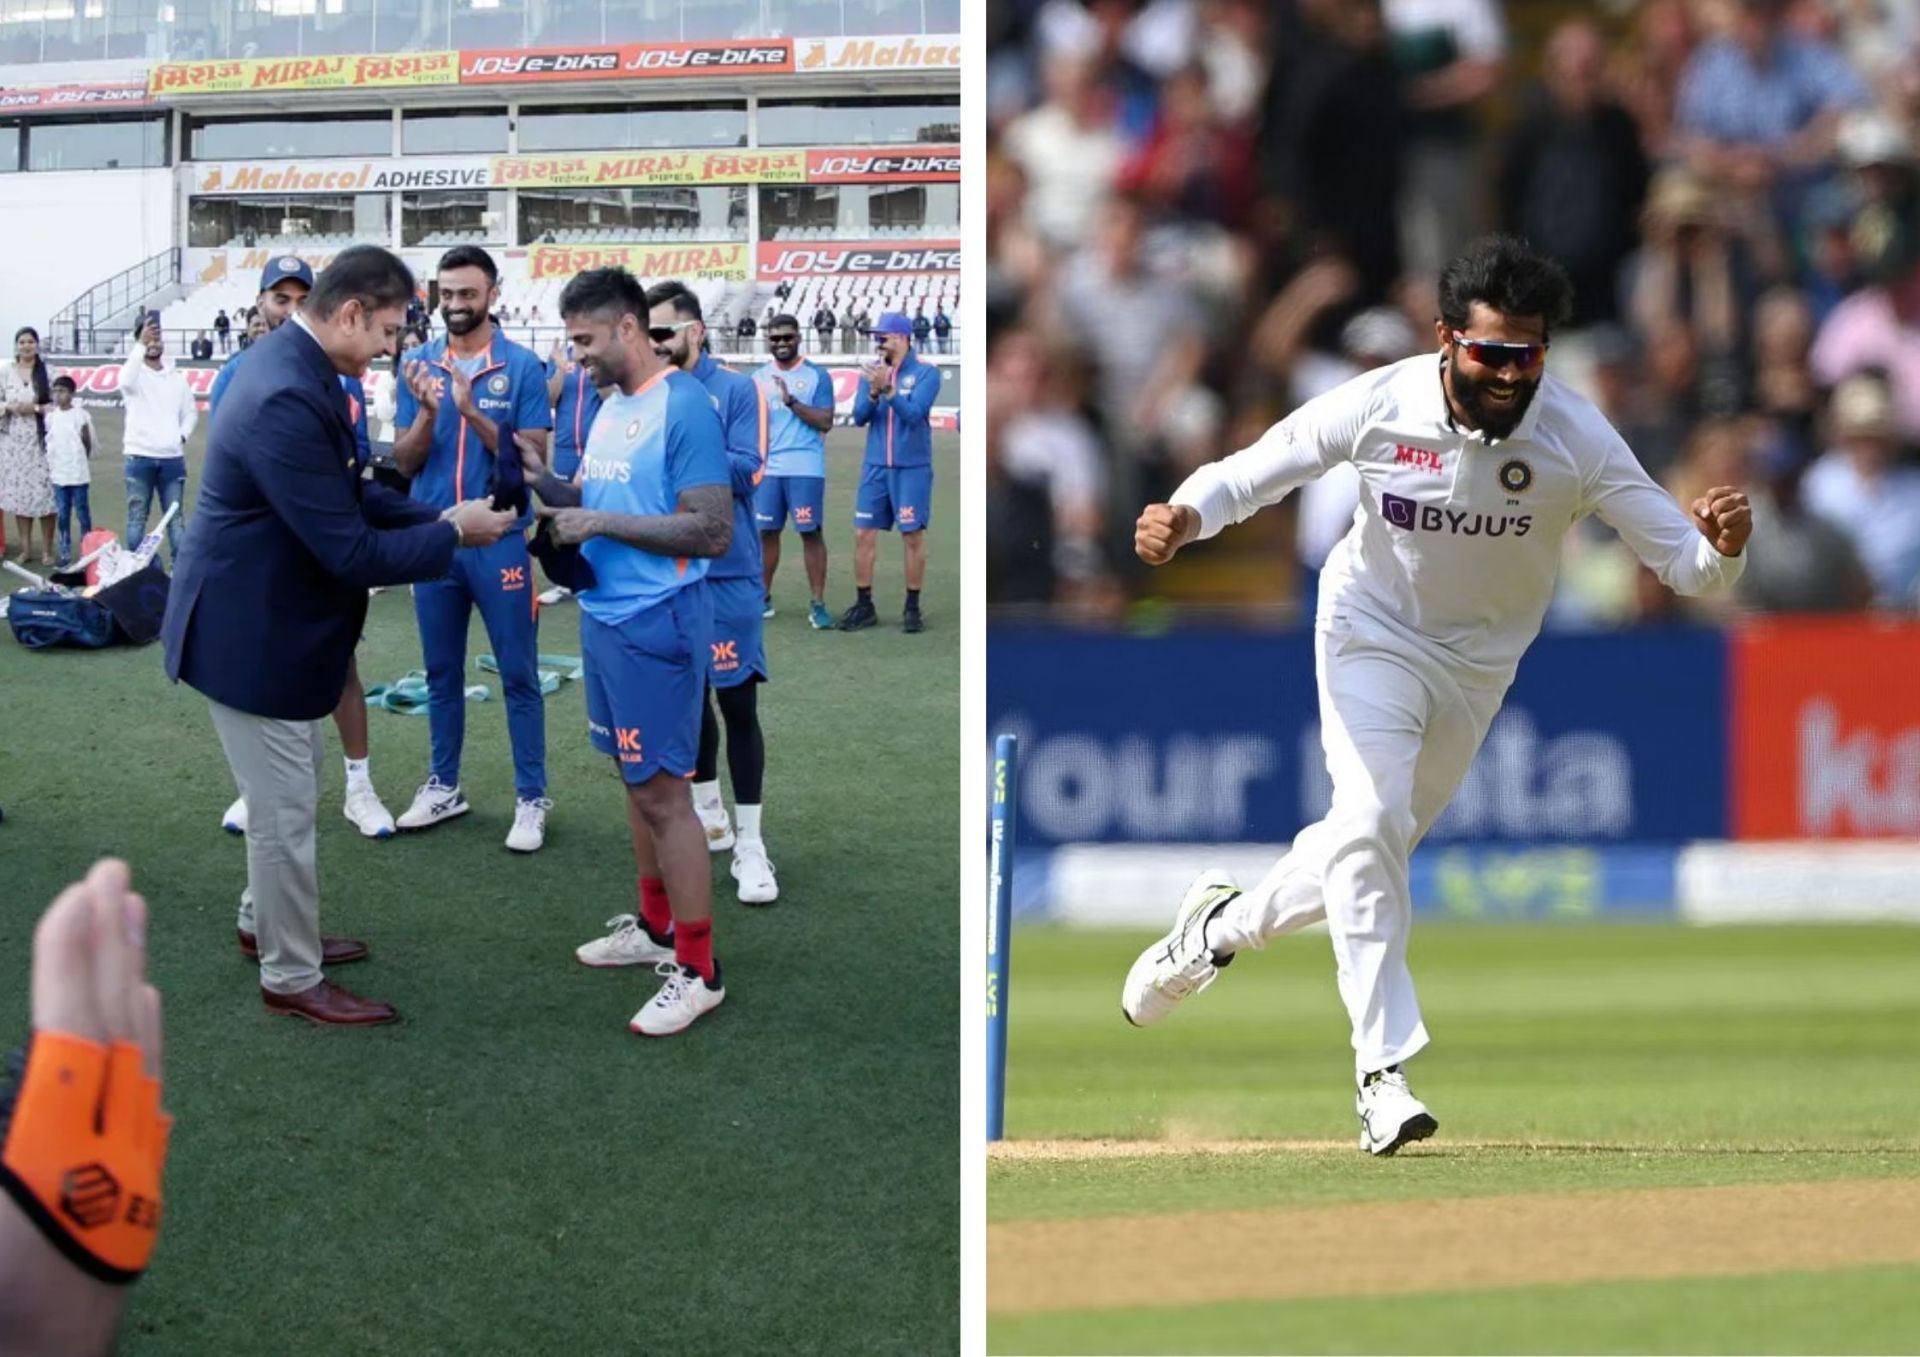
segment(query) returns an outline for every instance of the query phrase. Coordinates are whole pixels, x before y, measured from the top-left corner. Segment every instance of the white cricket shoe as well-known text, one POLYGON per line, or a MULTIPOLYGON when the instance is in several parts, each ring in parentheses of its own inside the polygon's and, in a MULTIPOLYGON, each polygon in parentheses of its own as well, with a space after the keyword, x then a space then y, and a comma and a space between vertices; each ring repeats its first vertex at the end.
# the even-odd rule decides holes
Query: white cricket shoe
POLYGON ((684 1031, 699 1017, 719 1006, 726 996, 717 963, 714 982, 707 982, 693 969, 669 962, 656 965, 656 973, 667 978, 661 988, 630 1020, 629 1029, 637 1034, 650 1037, 665 1037, 684 1031))
POLYGON ((505 841, 506 847, 516 852, 531 853, 539 850, 544 844, 546 814, 554 805, 549 798, 542 797, 535 799, 517 799, 513 825, 505 841))
POLYGON ((738 885, 737 895, 740 902, 747 905, 761 905, 773 903, 778 899, 778 888, 773 866, 768 859, 763 842, 742 840, 736 844, 730 870, 738 885))
POLYGON ((431 776, 429 781, 419 789, 411 805, 397 820, 397 828, 403 831, 414 831, 429 828, 466 813, 470 810, 470 805, 457 785, 450 787, 431 776))
POLYGON ((537 597, 541 606, 546 607, 555 606, 573 596, 572 590, 562 586, 555 586, 543 592, 537 597))
POLYGON ((1437 1120, 1421 1102, 1411 1094, 1407 1079, 1397 1065, 1385 1071, 1362 1075, 1356 1095, 1356 1110, 1360 1123, 1360 1148, 1376 1156, 1393 1155, 1402 1145, 1430 1137, 1438 1128, 1437 1120))
POLYGON ((1146 1027, 1166 1017, 1182 1000, 1208 987, 1232 956, 1215 957, 1204 941, 1204 925, 1213 912, 1242 893, 1232 878, 1220 870, 1204 871, 1187 890, 1177 909, 1172 930, 1141 953, 1129 971, 1123 986, 1122 1011, 1128 1022, 1137 1027, 1146 1027))
POLYGON ((676 958, 672 946, 655 941, 634 914, 623 914, 606 921, 610 932, 604 937, 583 944, 576 949, 576 957, 584 965, 599 968, 606 968, 673 963, 676 958))
POLYGON ((736 843, 735 831, 724 805, 710 811, 696 807, 702 827, 705 832, 710 852, 717 853, 733 848, 736 843))
POLYGON ((248 822, 248 812, 244 798, 237 798, 226 810, 222 819, 222 826, 225 831, 237 835, 245 835, 248 822))
POLYGON ((370 782, 349 783, 344 804, 344 815, 364 837, 382 839, 394 835, 396 826, 393 817, 384 805, 370 782))

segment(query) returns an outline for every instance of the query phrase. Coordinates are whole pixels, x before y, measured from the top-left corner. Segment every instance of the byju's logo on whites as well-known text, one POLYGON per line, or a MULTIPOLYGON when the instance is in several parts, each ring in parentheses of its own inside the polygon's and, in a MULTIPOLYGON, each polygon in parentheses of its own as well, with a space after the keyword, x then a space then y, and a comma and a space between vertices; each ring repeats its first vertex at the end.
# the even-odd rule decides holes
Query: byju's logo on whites
POLYGON ((1444 532, 1449 535, 1470 537, 1481 536, 1492 538, 1505 536, 1511 529, 1513 537, 1524 537, 1531 529, 1532 515, 1524 515, 1516 517, 1443 509, 1437 506, 1424 505, 1410 498, 1383 492, 1381 499, 1382 513, 1389 524, 1404 531, 1444 532))

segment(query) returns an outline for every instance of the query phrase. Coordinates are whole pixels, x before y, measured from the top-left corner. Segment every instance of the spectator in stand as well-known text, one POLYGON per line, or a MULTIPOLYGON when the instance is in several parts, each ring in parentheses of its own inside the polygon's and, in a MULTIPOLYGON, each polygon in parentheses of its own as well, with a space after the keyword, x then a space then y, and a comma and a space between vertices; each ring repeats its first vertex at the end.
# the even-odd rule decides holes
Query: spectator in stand
POLYGON ((817 351, 824 353, 831 352, 836 321, 834 313, 824 300, 812 317, 812 326, 817 336, 817 351))
POLYGON ((1217 116, 1210 100, 1206 68, 1193 64, 1167 80, 1153 128, 1119 173, 1116 183, 1118 191, 1136 196, 1152 210, 1176 212, 1183 219, 1237 229, 1246 226, 1251 213, 1254 163, 1252 139, 1243 128, 1227 125, 1217 116))
POLYGON ((220 352, 224 354, 230 351, 230 342, 232 323, 223 307, 217 313, 213 321, 213 328, 218 341, 220 352))
POLYGON ((859 325, 854 312, 854 304, 850 303, 840 311, 840 340, 843 352, 850 353, 858 352, 860 334, 859 325))
POLYGON ((190 355, 196 361, 210 361, 213 355, 214 345, 207 331, 202 330, 190 344, 190 355))
POLYGON ((924 304, 916 306, 915 314, 912 320, 913 345, 923 353, 928 351, 928 342, 932 329, 931 322, 924 312, 924 304))
POLYGON ((1646 242, 1627 264, 1628 311, 1634 331, 1655 341, 1680 326, 1689 333, 1695 349, 1703 410, 1723 415, 1740 409, 1745 387, 1746 316, 1759 287, 1743 240, 1731 231, 1706 186, 1688 170, 1676 168, 1663 171, 1653 182, 1646 214, 1646 242))
POLYGON ((1677 149, 1711 193, 1737 195, 1764 207, 1783 225, 1798 218, 1804 195, 1826 170, 1842 112, 1868 103, 1869 90, 1832 45, 1791 29, 1785 21, 1790 0, 1736 0, 1724 9, 1724 32, 1709 38, 1693 52, 1682 78, 1676 113, 1677 149))
POLYGON ((1530 240, 1562 263, 1575 287, 1572 329, 1619 318, 1617 282, 1621 265, 1638 244, 1639 216, 1650 172, 1632 116, 1603 90, 1604 39, 1593 21, 1580 17, 1562 23, 1548 40, 1543 84, 1534 90, 1512 128, 1501 157, 1497 193, 1502 229, 1530 240))
MULTIPOLYGON (((782 279, 776 287, 774 295, 778 303, 784 303, 792 292, 793 284, 791 279, 782 279)), ((770 317, 775 311, 775 307, 769 307, 767 313, 770 317)))
POLYGON ((1844 379, 1834 391, 1829 411, 1833 446, 1807 471, 1803 492, 1808 508, 1849 535, 1872 581, 1876 600, 1883 606, 1911 611, 1920 605, 1920 468, 1901 463, 1901 439, 1891 387, 1882 373, 1862 372, 1844 379))
POLYGON ((952 321, 944 309, 943 304, 937 304, 931 327, 935 342, 935 348, 937 352, 944 355, 952 352, 951 341, 952 321))
POLYGON ((1410 115, 1404 199, 1400 213, 1402 254, 1407 270, 1420 279, 1434 278, 1481 227, 1479 192, 1485 173, 1475 130, 1482 103, 1499 85, 1506 63, 1507 38, 1499 0, 1385 0, 1383 12, 1391 51, 1401 77, 1402 96, 1410 115))
POLYGON ((32 552, 33 526, 38 521, 42 530, 41 565, 55 564, 54 521, 56 498, 49 470, 44 415, 54 402, 47 366, 40 352, 37 332, 25 326, 16 333, 16 357, 4 375, 4 409, 0 411, 0 516, 13 513, 21 540, 20 559, 24 563, 32 552))
POLYGON ((1379 0, 1304 0, 1295 23, 1279 17, 1275 61, 1258 148, 1266 202, 1262 210, 1266 238, 1282 261, 1295 267, 1320 254, 1343 255, 1361 274, 1360 306, 1385 301, 1402 274, 1398 220, 1408 119, 1387 47, 1379 0))
POLYGON ((1878 253, 1860 261, 1870 283, 1839 303, 1820 326, 1810 354, 1814 375, 1823 385, 1834 386, 1849 375, 1870 368, 1881 368, 1890 376, 1899 428, 1907 442, 1920 442, 1920 240, 1912 229, 1891 221, 1877 243, 1878 253))
POLYGON ((736 341, 739 351, 743 353, 753 352, 755 345, 755 338, 758 332, 758 327, 750 311, 744 311, 738 323, 736 333, 736 341))
POLYGON ((1766 550, 1755 553, 1734 591, 1737 601, 1758 612, 1800 614, 1854 611, 1871 606, 1874 588, 1846 531, 1807 509, 1802 489, 1808 462, 1793 438, 1773 427, 1762 433, 1753 464, 1759 475, 1752 501, 1756 532, 1765 532, 1766 550))
POLYGON ((1025 199, 1030 224, 1047 242, 1067 247, 1083 239, 1098 220, 1127 155, 1127 143, 1116 127, 1113 101, 1096 80, 1096 59, 1088 52, 1062 47, 1045 58, 1046 101, 1008 124, 1002 140, 1008 155, 1025 170, 1030 189, 1025 199))
POLYGON ((1809 353, 1814 331, 1811 307, 1801 292, 1786 284, 1767 291, 1756 306, 1754 318, 1752 403, 1757 411, 1772 420, 1776 427, 1771 441, 1788 443, 1801 463, 1811 458, 1814 447, 1814 421, 1821 397, 1810 367, 1809 353))
POLYGON ((1672 157, 1673 125, 1680 84, 1697 43, 1696 28, 1688 0, 1643 0, 1634 13, 1631 38, 1612 64, 1610 83, 1636 122, 1641 146, 1650 159, 1663 163, 1672 157))

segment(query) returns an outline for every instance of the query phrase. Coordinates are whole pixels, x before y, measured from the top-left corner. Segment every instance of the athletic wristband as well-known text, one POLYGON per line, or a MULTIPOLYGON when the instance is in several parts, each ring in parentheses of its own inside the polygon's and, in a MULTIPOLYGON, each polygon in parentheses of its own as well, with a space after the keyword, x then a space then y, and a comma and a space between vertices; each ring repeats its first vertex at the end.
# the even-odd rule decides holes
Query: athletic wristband
POLYGON ((92 1277, 107 1283, 128 1284, 142 1275, 153 1250, 162 1216, 162 1179, 172 1120, 160 1112, 160 1081, 145 1075, 140 1049, 130 1041, 105 1045, 60 1032, 37 1032, 25 1050, 8 1057, 9 1080, 0 1084, 0 1186, 66 1258, 92 1277))

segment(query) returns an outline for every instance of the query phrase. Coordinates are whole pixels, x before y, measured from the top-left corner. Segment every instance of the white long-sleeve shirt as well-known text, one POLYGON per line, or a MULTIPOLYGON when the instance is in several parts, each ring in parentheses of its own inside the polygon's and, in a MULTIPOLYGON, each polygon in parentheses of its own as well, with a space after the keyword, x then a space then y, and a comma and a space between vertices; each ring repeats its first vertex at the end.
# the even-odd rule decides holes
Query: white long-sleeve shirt
POLYGON ((1553 592, 1563 538, 1578 519, 1597 513, 1671 589, 1691 596, 1730 586, 1744 570, 1744 555, 1728 558, 1716 551, 1681 508, 1647 475, 1623 440, 1591 402, 1549 374, 1543 377, 1531 405, 1510 438, 1495 440, 1455 427, 1445 402, 1438 355, 1426 354, 1365 373, 1300 407, 1250 447, 1196 470, 1171 499, 1198 512, 1203 539, 1243 520, 1344 461, 1359 473, 1361 494, 1352 526, 1328 558, 1320 578, 1319 624, 1348 611, 1363 613, 1411 643, 1425 645, 1470 682, 1505 685, 1539 629, 1553 592))
POLYGON ((173 459, 184 455, 184 447, 197 422, 197 407, 185 374, 164 357, 158 370, 146 364, 144 345, 136 338, 131 352, 119 370, 119 386, 125 414, 123 442, 126 455, 173 459))

